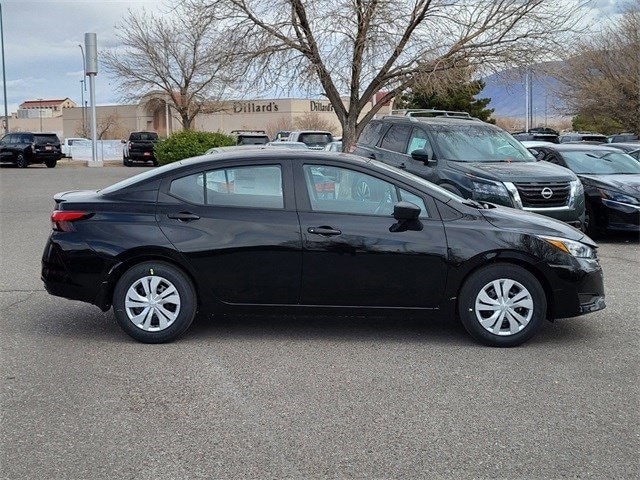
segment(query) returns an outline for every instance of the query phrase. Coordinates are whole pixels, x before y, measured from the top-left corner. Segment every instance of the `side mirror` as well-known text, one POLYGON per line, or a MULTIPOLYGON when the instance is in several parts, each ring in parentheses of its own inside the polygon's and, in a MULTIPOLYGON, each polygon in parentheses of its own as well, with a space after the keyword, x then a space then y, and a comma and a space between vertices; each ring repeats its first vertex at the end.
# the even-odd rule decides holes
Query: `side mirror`
POLYGON ((404 201, 400 201, 394 205, 393 217, 399 221, 408 221, 417 220, 419 217, 421 209, 416 205, 410 202, 404 201))
POLYGON ((411 152, 411 157, 415 160, 423 162, 427 166, 433 167, 437 164, 437 160, 433 159, 433 153, 431 149, 418 149, 411 152))

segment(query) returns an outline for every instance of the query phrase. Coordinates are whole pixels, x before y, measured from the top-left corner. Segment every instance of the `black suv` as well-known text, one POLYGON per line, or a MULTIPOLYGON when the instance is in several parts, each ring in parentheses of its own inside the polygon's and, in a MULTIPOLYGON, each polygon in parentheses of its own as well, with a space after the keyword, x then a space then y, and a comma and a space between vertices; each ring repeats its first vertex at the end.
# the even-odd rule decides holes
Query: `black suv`
MULTIPOLYGON (((575 174, 568 169, 545 162, 539 162, 513 137, 496 126, 481 121, 461 112, 409 112, 403 116, 392 115, 373 120, 366 126, 359 138, 353 153, 366 157, 376 159, 424 178, 461 197, 513 207, 549 216, 566 222, 578 228, 583 226, 585 209, 583 188, 575 174)), ((366 196, 367 186, 354 184, 353 188, 360 189, 366 196)))
POLYGON ((20 168, 25 168, 32 164, 40 164, 44 163, 49 168, 54 168, 57 162, 62 156, 60 140, 55 133, 44 133, 14 132, 4 135, 0 141, 0 162, 9 162, 14 164, 20 168))
POLYGON ((270 141, 269 137, 264 130, 234 130, 230 133, 236 137, 237 145, 264 145, 270 141))

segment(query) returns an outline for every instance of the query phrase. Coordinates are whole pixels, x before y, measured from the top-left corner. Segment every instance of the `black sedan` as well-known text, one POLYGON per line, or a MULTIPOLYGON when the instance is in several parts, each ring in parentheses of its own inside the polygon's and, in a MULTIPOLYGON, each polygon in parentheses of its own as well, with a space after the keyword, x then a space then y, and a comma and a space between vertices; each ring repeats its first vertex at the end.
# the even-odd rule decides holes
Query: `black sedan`
POLYGON ((640 142, 627 142, 625 143, 609 143, 608 146, 614 147, 619 149, 623 151, 637 160, 640 161, 640 142))
POLYGON ((640 232, 640 163, 630 156, 611 146, 582 145, 578 144, 554 145, 550 144, 534 148, 538 159, 558 164, 573 170, 584 185, 586 210, 585 225, 587 233, 592 236, 606 230, 640 232))
POLYGON ((44 251, 41 275, 50 294, 92 303, 106 311, 112 306, 119 325, 134 339, 155 344, 176 338, 188 328, 198 311, 218 313, 233 310, 287 311, 318 310, 325 312, 410 312, 427 317, 458 315, 473 338, 492 346, 514 346, 529 339, 546 319, 572 317, 604 308, 603 278, 593 241, 577 230, 552 219, 504 207, 462 199, 422 179, 382 163, 345 154, 263 150, 220 154, 183 161, 143 173, 99 191, 74 191, 57 194, 51 220, 53 229, 44 251), (356 187, 364 182, 371 187, 364 193, 356 187))

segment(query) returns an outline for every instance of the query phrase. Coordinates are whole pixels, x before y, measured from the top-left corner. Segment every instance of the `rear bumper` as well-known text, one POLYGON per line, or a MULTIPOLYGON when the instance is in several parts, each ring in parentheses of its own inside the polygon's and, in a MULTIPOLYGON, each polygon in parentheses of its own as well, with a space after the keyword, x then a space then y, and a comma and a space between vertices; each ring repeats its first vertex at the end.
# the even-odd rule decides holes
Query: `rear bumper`
POLYGON ((130 151, 129 154, 128 158, 131 160, 136 161, 155 161, 155 157, 153 152, 134 151, 130 151))

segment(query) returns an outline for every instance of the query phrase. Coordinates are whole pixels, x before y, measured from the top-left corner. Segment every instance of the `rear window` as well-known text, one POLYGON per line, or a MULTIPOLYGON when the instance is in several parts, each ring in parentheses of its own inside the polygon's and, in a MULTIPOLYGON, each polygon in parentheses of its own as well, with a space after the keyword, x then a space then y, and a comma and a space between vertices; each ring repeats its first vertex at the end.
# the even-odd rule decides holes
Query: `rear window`
POLYGON ((153 141, 158 140, 158 134, 154 132, 134 132, 130 134, 129 140, 132 141, 153 141))
POLYGON ((260 145, 265 144, 269 142, 268 136, 264 135, 257 136, 240 135, 238 138, 238 145, 260 145))
POLYGON ((56 134, 35 134, 33 135, 34 139, 34 142, 39 145, 47 144, 48 143, 55 144, 59 144, 60 142, 56 134))
POLYGON ((299 141, 303 142, 308 146, 324 146, 329 143, 333 140, 332 135, 327 133, 303 133, 299 135, 299 141))

